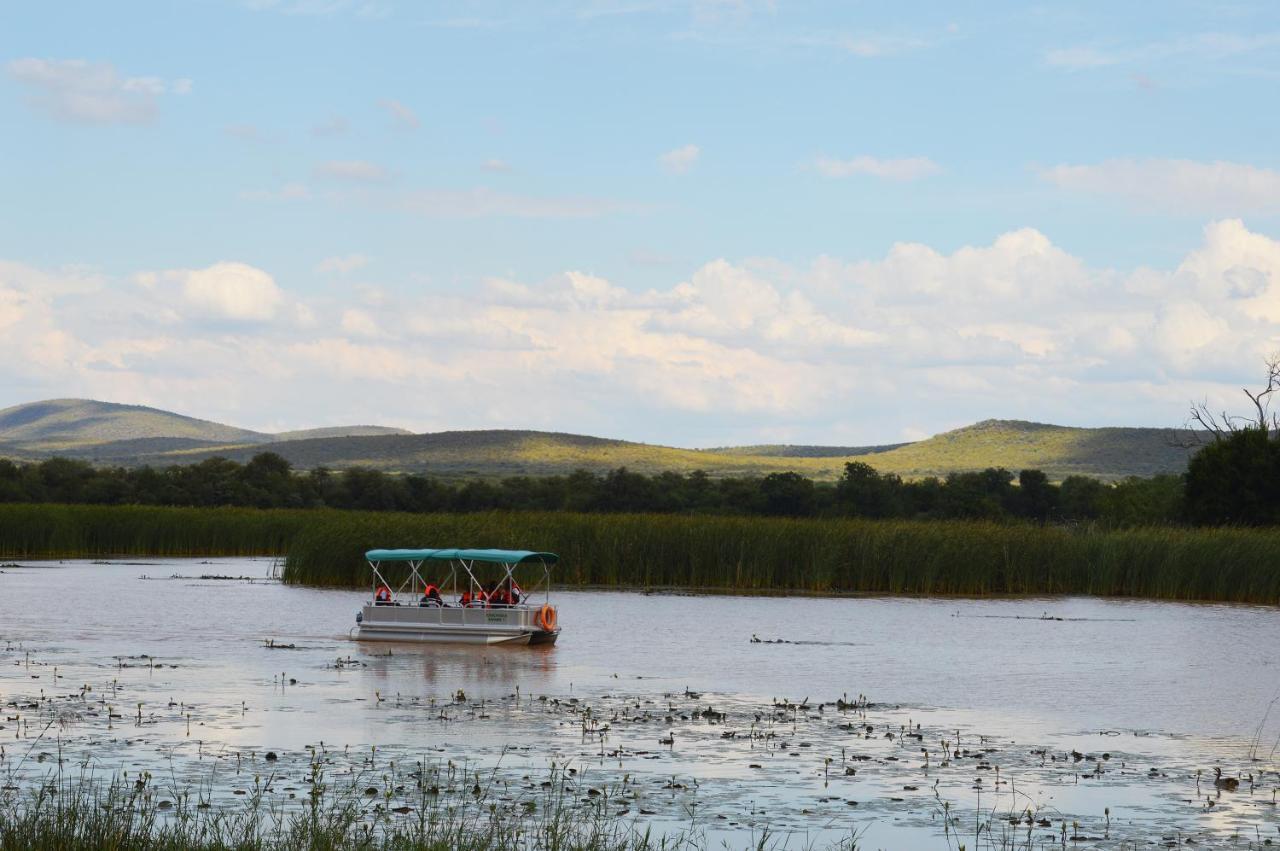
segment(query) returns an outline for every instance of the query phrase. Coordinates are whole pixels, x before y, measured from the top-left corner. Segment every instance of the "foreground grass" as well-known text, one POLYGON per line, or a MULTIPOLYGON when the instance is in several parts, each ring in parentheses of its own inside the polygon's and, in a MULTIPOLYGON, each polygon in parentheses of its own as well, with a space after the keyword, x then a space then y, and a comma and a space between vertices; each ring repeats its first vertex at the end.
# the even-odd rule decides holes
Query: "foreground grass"
POLYGON ((664 587, 754 591, 848 592, 964 596, 1066 594, 1280 604, 1280 530, 1219 528, 1145 528, 1110 530, 954 521, 798 520, 712 516, 634 515, 510 512, 429 515, 321 510, 202 509, 49 505, 0 505, 0 558, 129 555, 287 555, 286 582, 325 586, 363 586, 368 579, 362 553, 372 547, 484 546, 549 550, 562 555, 556 582, 581 586, 664 587))
POLYGON ((312 789, 303 803, 287 808, 266 801, 261 783, 246 801, 211 805, 202 789, 165 790, 141 776, 134 780, 117 776, 105 782, 91 776, 58 775, 39 784, 19 788, 10 783, 0 798, 0 850, 7 851, 336 851, 343 848, 376 851, 670 851, 704 848, 697 836, 683 831, 657 837, 634 821, 608 811, 611 800, 607 794, 583 804, 575 799, 577 788, 566 774, 552 772, 549 791, 514 802, 491 795, 488 779, 477 773, 442 789, 442 772, 419 771, 403 778, 405 784, 367 795, 360 778, 334 786, 326 782, 318 765, 313 765, 312 789))

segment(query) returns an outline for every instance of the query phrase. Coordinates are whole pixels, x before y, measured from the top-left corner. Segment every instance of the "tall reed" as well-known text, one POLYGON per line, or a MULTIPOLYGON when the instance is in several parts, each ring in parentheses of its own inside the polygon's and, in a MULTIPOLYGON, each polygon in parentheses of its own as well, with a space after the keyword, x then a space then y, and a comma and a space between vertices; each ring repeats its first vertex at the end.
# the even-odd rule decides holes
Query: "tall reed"
POLYGON ((48 504, 0 504, 0 557, 83 557, 117 555, 284 555, 288 544, 303 527, 318 520, 316 513, 303 510, 267 510, 236 508, 184 508, 141 506, 111 506, 48 504))
POLYGON ((554 551, 561 556, 555 580, 569 586, 672 587, 752 591, 849 592, 952 595, 1084 594, 1165 599, 1280 604, 1280 529, 1151 527, 1114 530, 958 521, 795 520, 751 517, 513 512, 438 514, 304 510, 217 509, 0 504, 0 558, 129 555, 220 555, 287 554, 286 582, 325 586, 361 586, 369 579, 362 552, 373 547, 495 547, 554 551))
POLYGON ((321 585, 360 585, 368 580, 362 553, 372 547, 484 546, 551 550, 563 557, 555 578, 566 585, 659 586, 749 591, 786 590, 951 595, 1080 594, 1280 604, 1280 530, 1152 528, 1109 530, 953 521, 802 520, 692 516, 496 512, 464 515, 338 514, 302 530, 289 548, 285 581, 321 585))

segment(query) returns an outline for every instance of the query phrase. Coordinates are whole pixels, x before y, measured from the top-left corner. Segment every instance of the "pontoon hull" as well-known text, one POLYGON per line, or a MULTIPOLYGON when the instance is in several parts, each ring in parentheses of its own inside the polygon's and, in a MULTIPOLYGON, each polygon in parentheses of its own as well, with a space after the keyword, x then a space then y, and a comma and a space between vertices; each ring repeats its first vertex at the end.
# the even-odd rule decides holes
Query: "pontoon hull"
POLYGON ((537 624, 537 610, 521 607, 505 609, 426 608, 393 606, 364 606, 360 614, 356 638, 360 640, 491 645, 521 645, 554 644, 559 634, 559 629, 547 631, 537 624))

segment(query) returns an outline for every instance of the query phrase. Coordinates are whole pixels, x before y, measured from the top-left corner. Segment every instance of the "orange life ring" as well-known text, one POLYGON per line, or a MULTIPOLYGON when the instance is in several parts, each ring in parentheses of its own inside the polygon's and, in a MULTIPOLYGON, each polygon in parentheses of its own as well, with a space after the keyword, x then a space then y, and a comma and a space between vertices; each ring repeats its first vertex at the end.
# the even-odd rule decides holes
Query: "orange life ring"
POLYGON ((545 604, 540 610, 537 617, 537 624, 544 630, 548 632, 555 631, 557 623, 557 614, 556 609, 548 604, 545 604))

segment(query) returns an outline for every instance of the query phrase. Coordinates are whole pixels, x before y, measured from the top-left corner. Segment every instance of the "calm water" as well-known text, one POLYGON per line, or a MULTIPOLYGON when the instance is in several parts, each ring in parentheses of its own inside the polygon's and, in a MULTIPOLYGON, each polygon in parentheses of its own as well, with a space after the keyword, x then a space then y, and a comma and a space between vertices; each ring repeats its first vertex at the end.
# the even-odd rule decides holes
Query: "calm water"
MULTIPOLYGON (((1258 729, 1280 688, 1280 614, 1272 608, 1102 601, 1089 599, 957 600, 702 597, 593 592, 557 593, 563 635, 555 648, 422 647, 350 641, 360 593, 290 588, 276 584, 173 578, 215 574, 266 577, 269 560, 228 560, 98 564, 72 562, 3 568, 0 578, 0 700, 14 708, 41 695, 93 694, 118 710, 69 714, 42 739, 91 750, 102 767, 204 758, 205 753, 301 752, 308 744, 466 758, 518 772, 573 760, 607 784, 624 774, 653 780, 690 779, 649 802, 655 819, 678 820, 695 804, 712 823, 710 836, 733 843, 749 825, 764 822, 819 840, 856 828, 870 847, 945 847, 943 806, 1031 808, 1090 825, 1091 844, 1111 848, 1122 837, 1158 840, 1172 830, 1229 848, 1279 837, 1273 805, 1280 708, 1258 729), (1231 775, 1254 776, 1253 788, 1219 796, 1207 778, 1218 764, 1231 775), (864 712, 842 713, 816 704, 863 694, 874 704, 864 712), (957 735, 975 754, 942 767, 942 742, 957 735), (608 729, 603 736, 583 734, 583 708, 608 729), (803 702, 809 703, 785 720, 774 701, 803 702), (918 740, 901 738, 907 724, 921 724, 918 740), (993 779, 998 764, 1016 789, 993 779), (267 638, 296 649, 267 649, 267 638)), ((7 724, 9 766, 40 732, 34 715, 7 724)))

